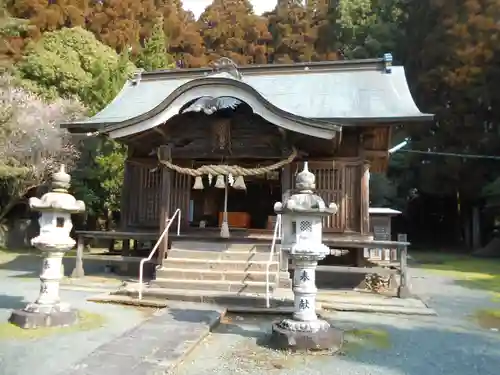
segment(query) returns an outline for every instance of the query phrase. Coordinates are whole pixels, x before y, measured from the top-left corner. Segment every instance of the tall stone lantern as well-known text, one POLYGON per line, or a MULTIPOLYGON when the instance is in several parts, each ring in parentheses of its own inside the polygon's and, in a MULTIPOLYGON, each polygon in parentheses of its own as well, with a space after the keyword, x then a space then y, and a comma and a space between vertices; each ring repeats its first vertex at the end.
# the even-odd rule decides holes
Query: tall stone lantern
POLYGON ((43 258, 40 277, 41 284, 39 297, 34 303, 30 303, 23 309, 13 311, 9 320, 12 323, 22 328, 34 328, 52 326, 64 326, 74 324, 77 319, 76 311, 71 309, 69 305, 61 302, 59 296, 59 286, 62 275, 61 271, 62 259, 65 253, 74 247, 75 242, 70 236, 72 226, 71 213, 82 213, 85 209, 84 202, 76 200, 68 191, 71 179, 65 170, 65 166, 61 165, 60 170, 52 175, 52 190, 44 195, 40 199, 35 197, 30 198, 29 203, 31 209, 40 212, 39 224, 40 228, 40 234, 31 240, 32 245, 41 250, 43 258))
POLYGON ((307 162, 305 162, 303 170, 296 177, 296 188, 300 192, 293 195, 286 201, 276 203, 274 207, 276 213, 282 215, 283 230, 282 251, 286 251, 294 264, 293 292, 294 296, 294 310, 293 317, 273 324, 273 338, 278 345, 284 348, 303 349, 340 349, 343 342, 343 335, 341 331, 334 328, 326 321, 318 318, 316 311, 316 301, 317 289, 315 283, 315 274, 318 261, 324 258, 330 251, 328 247, 322 243, 322 218, 337 213, 337 204, 331 203, 327 208, 322 198, 313 192, 315 188, 315 175, 309 171, 307 162))

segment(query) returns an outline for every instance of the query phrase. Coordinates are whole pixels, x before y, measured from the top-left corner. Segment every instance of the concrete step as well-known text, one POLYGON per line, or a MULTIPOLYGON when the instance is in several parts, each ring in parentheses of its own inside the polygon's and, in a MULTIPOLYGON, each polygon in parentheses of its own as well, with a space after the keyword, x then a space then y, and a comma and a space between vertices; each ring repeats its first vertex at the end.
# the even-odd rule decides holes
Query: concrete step
MULTIPOLYGON (((255 251, 234 251, 230 250, 222 251, 214 251, 192 250, 180 249, 174 248, 169 251, 168 255, 168 259, 186 258, 189 259, 214 260, 223 260, 246 261, 267 261, 270 257, 270 253, 259 252, 255 251)), ((274 252, 273 260, 278 260, 279 254, 274 252)))
MULTIPOLYGON (((220 260, 191 259, 189 258, 172 258, 168 257, 163 263, 163 268, 189 269, 227 271, 261 271, 265 272, 268 262, 266 261, 256 261, 252 260, 248 261, 220 260)), ((272 262, 269 266, 270 272, 277 272, 279 266, 278 262, 272 262)))
MULTIPOLYGON (((168 278, 157 278, 150 283, 151 287, 156 287, 181 290, 181 289, 205 291, 219 291, 239 294, 244 293, 266 293, 266 283, 258 281, 237 281, 215 280, 187 280, 168 278)), ((269 290, 273 291, 275 287, 275 283, 269 283, 269 290)))
MULTIPOLYGON (((247 244, 237 243, 233 243, 228 245, 227 251, 232 251, 245 252, 243 251, 250 252, 269 253, 271 248, 271 243, 267 244, 247 244)), ((275 253, 278 249, 279 251, 280 245, 276 244, 275 249, 275 253)))
POLYGON ((216 252, 217 251, 221 252, 227 250, 228 244, 224 242, 208 241, 180 241, 173 239, 171 247, 173 249, 187 250, 204 251, 212 251, 216 252))
MULTIPOLYGON (((185 280, 198 280, 233 281, 255 281, 266 282, 266 271, 243 271, 239 270, 233 271, 225 271, 198 269, 160 268, 156 272, 156 277, 161 279, 166 278, 185 280)), ((280 287, 291 287, 291 280, 288 273, 281 272, 279 276, 280 282, 280 287)), ((269 279, 272 283, 276 281, 276 272, 269 272, 269 279)))
MULTIPOLYGON (((271 242, 267 243, 234 243, 230 242, 190 241, 179 241, 174 240, 172 243, 172 249, 186 250, 203 251, 217 251, 221 252, 226 251, 251 252, 256 252, 269 253, 271 244, 271 242)), ((280 245, 278 243, 275 248, 278 249, 280 245)))
MULTIPOLYGON (((143 298, 152 301, 164 302, 169 300, 190 302, 211 303, 223 306, 250 306, 255 308, 260 307, 265 307, 265 293, 245 293, 237 294, 229 292, 200 290, 172 289, 149 287, 143 288, 143 298)), ((288 306, 293 306, 293 295, 291 290, 285 290, 284 293, 275 292, 276 296, 271 296, 271 306, 275 307, 288 306)), ((138 286, 135 284, 131 284, 112 294, 116 296, 127 296, 131 298, 136 299, 138 295, 138 286)))

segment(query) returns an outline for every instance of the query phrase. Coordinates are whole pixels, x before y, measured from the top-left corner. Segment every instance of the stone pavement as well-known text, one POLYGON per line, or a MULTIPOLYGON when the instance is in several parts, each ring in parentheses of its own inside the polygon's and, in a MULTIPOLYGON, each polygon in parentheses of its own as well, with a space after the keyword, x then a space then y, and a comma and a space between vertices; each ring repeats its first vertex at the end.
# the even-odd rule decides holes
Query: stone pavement
POLYGON ((499 375, 500 363, 500 335, 498 331, 481 328, 474 316, 478 309, 489 308, 500 309, 500 304, 493 301, 491 293, 480 290, 468 289, 455 283, 451 277, 443 277, 421 270, 412 270, 411 279, 414 289, 437 312, 438 316, 410 316, 406 315, 370 314, 355 312, 327 312, 321 316, 330 321, 332 325, 345 330, 347 342, 343 349, 344 355, 330 355, 326 353, 290 353, 274 350, 267 345, 272 317, 260 315, 253 316, 233 314, 226 315, 221 325, 192 352, 173 373, 179 375, 360 375, 499 375))
POLYGON ((148 375, 155 375, 164 374, 172 371, 185 356, 209 333, 211 328, 220 321, 223 310, 205 305, 184 303, 175 304, 171 303, 168 309, 162 310, 152 318, 140 325, 128 331, 121 336, 108 343, 101 346, 88 357, 68 370, 62 371, 61 375, 148 375))
MULTIPOLYGON (((134 306, 128 306, 87 302, 89 298, 99 292, 87 282, 80 285, 66 285, 61 288, 61 296, 62 300, 102 321, 92 322, 90 327, 62 329, 56 329, 50 333, 36 334, 32 337, 13 332, 7 322, 12 309, 21 308, 37 298, 40 285, 37 275, 40 267, 40 258, 23 257, 19 260, 13 261, 9 259, 0 259, 0 284, 2 288, 0 295, 0 375, 14 375, 103 374, 110 375, 118 373, 148 375, 163 374, 187 353, 201 339, 209 332, 209 326, 219 318, 220 313, 214 308, 186 303, 177 304, 169 303, 170 310, 141 309, 134 306)), ((108 285, 101 284, 98 288, 107 289, 108 285)))

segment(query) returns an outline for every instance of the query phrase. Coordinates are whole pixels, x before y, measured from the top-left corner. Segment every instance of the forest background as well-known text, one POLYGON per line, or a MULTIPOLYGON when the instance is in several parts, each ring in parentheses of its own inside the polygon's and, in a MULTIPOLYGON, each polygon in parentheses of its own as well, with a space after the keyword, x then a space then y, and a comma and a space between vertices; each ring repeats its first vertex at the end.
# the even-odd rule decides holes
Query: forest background
POLYGON ((500 90, 493 88, 500 80, 500 0, 329 0, 279 1, 273 11, 257 16, 248 0, 214 0, 197 19, 177 0, 0 0, 0 204, 1 239, 4 247, 27 222, 26 197, 39 193, 52 169, 61 161, 73 166, 74 195, 85 201, 89 210, 85 225, 90 229, 113 226, 119 206, 125 149, 114 142, 88 137, 76 141, 55 126, 57 122, 95 113, 113 99, 129 75, 138 68, 150 70, 206 66, 223 55, 233 59, 238 65, 382 57, 384 53, 392 53, 396 64, 404 64, 412 93, 421 111, 436 114, 435 122, 426 124, 398 126, 393 137, 395 144, 410 136, 410 144, 392 155, 388 174, 371 177, 371 205, 400 209, 404 213, 397 221, 396 230, 408 233, 413 243, 429 246, 457 246, 471 249, 487 242, 495 233, 496 215, 500 194, 500 90), (481 223, 481 238, 472 240, 472 223, 479 218, 481 223))

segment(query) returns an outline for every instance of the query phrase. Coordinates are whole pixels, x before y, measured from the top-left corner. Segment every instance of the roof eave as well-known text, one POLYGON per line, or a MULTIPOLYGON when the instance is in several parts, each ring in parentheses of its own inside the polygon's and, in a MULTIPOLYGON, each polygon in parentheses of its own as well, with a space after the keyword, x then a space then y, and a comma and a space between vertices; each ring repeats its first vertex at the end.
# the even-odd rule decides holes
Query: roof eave
POLYGON ((61 129, 66 129, 69 133, 74 134, 78 134, 98 131, 108 124, 106 123, 95 123, 79 122, 81 123, 73 122, 64 122, 58 124, 61 129))
MULTIPOLYGON (((341 131, 341 127, 364 126, 377 126, 396 125, 407 122, 425 122, 432 121, 436 115, 430 114, 422 114, 415 116, 383 117, 373 118, 359 117, 345 118, 347 117, 338 118, 315 118, 310 120, 317 121, 324 126, 329 126, 333 130, 341 131)), ((68 123, 60 123, 59 126, 64 129, 66 129, 71 133, 75 134, 98 131, 104 133, 131 125, 129 124, 109 122, 97 123, 89 123, 83 122, 79 123, 72 122, 68 123)))
POLYGON ((397 125, 401 123, 410 122, 428 122, 434 120, 435 115, 422 113, 421 115, 404 116, 390 117, 366 117, 334 118, 322 119, 329 121, 339 122, 344 124, 344 126, 374 126, 393 125, 397 125))

